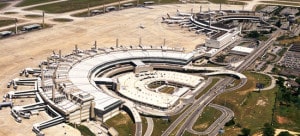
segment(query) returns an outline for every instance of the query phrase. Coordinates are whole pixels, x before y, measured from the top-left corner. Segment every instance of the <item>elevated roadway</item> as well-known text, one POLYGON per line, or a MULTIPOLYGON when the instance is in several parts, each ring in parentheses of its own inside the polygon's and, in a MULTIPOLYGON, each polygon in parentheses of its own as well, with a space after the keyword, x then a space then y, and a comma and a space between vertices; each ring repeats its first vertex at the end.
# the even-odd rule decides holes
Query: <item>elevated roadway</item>
POLYGON ((151 136, 152 132, 153 132, 154 124, 153 119, 149 117, 146 117, 147 123, 147 129, 144 135, 145 136, 151 136))

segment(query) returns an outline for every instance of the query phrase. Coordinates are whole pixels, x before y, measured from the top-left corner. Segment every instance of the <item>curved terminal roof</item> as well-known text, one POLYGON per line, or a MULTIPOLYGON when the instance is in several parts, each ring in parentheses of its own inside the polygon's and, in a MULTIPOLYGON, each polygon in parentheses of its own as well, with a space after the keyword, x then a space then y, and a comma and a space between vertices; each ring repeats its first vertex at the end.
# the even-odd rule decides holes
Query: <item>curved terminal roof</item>
POLYGON ((94 100, 96 104, 95 108, 100 110, 105 111, 106 108, 119 102, 120 100, 112 97, 102 92, 96 85, 93 80, 96 74, 103 69, 116 64, 124 62, 130 62, 135 59, 139 59, 142 61, 166 62, 166 63, 170 62, 174 63, 187 64, 193 57, 193 53, 185 53, 180 51, 170 50, 165 51, 159 50, 125 50, 127 51, 121 50, 123 51, 112 52, 94 55, 80 59, 79 59, 77 63, 72 66, 68 73, 68 77, 71 82, 79 89, 84 92, 89 93, 94 96, 94 100))

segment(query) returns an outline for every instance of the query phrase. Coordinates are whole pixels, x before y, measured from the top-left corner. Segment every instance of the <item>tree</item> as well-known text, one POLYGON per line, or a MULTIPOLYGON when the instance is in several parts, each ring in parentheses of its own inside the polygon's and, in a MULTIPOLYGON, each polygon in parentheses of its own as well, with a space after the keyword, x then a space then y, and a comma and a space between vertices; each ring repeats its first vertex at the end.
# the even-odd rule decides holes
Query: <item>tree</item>
POLYGON ((225 122, 225 126, 230 126, 235 125, 235 122, 233 117, 231 120, 226 123, 225 122))
POLYGON ((251 130, 247 128, 244 128, 241 130, 242 134, 238 136, 250 136, 250 134, 251 130))
POLYGON ((287 131, 283 131, 281 132, 280 132, 278 136, 293 136, 287 131))
POLYGON ((265 123, 264 125, 263 132, 263 136, 274 136, 275 134, 275 128, 274 130, 273 125, 272 127, 269 123, 265 123))
POLYGON ((299 84, 300 84, 300 77, 298 77, 298 79, 297 77, 295 81, 299 84))
POLYGON ((256 31, 251 31, 247 36, 251 38, 257 38, 261 35, 256 31))

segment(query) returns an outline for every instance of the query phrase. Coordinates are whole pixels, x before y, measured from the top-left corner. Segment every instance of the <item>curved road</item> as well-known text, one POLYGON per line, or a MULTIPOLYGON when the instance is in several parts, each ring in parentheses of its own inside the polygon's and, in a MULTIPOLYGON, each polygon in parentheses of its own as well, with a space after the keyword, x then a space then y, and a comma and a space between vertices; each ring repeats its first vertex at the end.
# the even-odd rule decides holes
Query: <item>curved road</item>
POLYGON ((199 114, 201 114, 201 112, 198 112, 198 115, 194 116, 194 118, 190 121, 192 121, 187 127, 187 131, 194 134, 199 135, 209 135, 207 134, 214 135, 218 133, 218 132, 222 127, 227 122, 234 117, 234 112, 228 108, 227 108, 223 106, 214 104, 210 104, 209 106, 221 111, 222 113, 222 115, 208 127, 205 131, 201 132, 200 132, 193 130, 194 123, 196 122, 197 118, 199 118, 199 114))
POLYGON ((147 123, 147 129, 144 135, 145 136, 151 136, 151 135, 153 131, 154 126, 153 119, 149 117, 146 117, 147 123))

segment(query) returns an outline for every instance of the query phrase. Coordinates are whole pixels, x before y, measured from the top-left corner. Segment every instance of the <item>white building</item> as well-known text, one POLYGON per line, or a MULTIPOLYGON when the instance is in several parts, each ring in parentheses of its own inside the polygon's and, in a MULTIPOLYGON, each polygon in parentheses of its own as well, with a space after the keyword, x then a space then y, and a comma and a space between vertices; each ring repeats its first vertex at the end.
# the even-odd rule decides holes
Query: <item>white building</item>
POLYGON ((235 47, 231 49, 230 53, 234 54, 243 55, 247 55, 251 53, 251 52, 255 49, 241 46, 235 46, 235 47))
POLYGON ((236 40, 236 36, 240 33, 240 30, 234 30, 229 32, 223 31, 222 31, 214 35, 210 38, 206 39, 205 46, 207 47, 216 48, 218 49, 223 47, 224 46, 228 45, 236 40))

